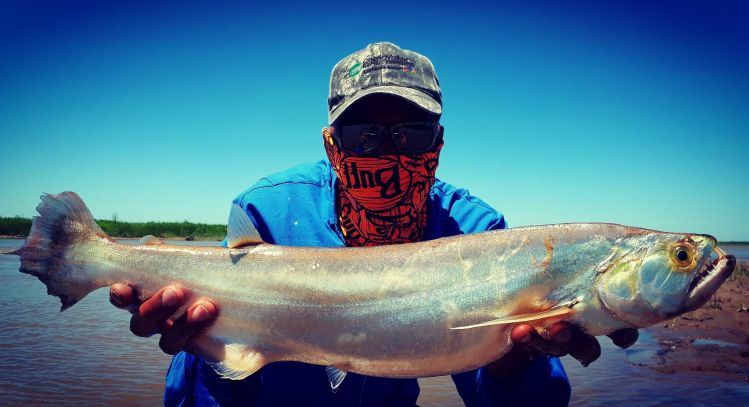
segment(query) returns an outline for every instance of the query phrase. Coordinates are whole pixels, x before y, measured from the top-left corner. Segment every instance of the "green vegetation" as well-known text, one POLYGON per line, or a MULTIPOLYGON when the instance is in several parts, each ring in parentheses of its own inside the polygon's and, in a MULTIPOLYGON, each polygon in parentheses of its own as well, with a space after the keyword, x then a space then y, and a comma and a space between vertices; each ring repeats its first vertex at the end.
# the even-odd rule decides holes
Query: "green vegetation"
MULTIPOLYGON (((148 222, 142 223, 124 222, 116 220, 96 220, 104 232, 113 237, 139 238, 149 234, 161 238, 185 238, 199 240, 220 240, 224 238, 227 230, 225 225, 214 225, 186 222, 148 222)), ((27 236, 31 226, 31 219, 18 217, 0 217, 0 235, 21 236, 27 236)))
POLYGON ((0 235, 21 236, 27 236, 31 226, 31 219, 27 218, 15 217, 0 217, 0 235))

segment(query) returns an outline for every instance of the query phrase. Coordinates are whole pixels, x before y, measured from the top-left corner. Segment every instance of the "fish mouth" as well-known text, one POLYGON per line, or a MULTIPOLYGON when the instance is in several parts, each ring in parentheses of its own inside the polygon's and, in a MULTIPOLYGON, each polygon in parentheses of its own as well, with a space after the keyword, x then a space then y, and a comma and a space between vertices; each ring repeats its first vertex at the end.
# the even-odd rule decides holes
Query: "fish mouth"
POLYGON ((734 269, 736 264, 736 260, 734 256, 726 253, 717 246, 714 246, 712 251, 705 260, 691 282, 687 294, 686 306, 688 310, 693 310, 703 305, 715 292, 726 279, 730 276, 734 269), (718 255, 713 259, 714 255, 718 255))

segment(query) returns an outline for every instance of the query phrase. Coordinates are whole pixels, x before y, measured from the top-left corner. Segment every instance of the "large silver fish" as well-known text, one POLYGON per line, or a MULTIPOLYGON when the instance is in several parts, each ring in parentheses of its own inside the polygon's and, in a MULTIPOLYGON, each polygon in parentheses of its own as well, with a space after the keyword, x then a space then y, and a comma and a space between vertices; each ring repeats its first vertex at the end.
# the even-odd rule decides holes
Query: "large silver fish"
POLYGON ((418 243, 365 248, 323 248, 279 246, 263 243, 241 207, 232 207, 227 240, 231 248, 174 246, 156 242, 135 246, 119 244, 103 233, 80 198, 72 192, 43 196, 26 243, 14 253, 21 257, 21 271, 37 276, 67 309, 93 290, 128 280, 145 299, 169 283, 188 289, 192 300, 205 296, 220 303, 220 315, 215 324, 196 340, 196 349, 221 376, 240 380, 273 361, 291 360, 336 367, 328 369, 332 387, 338 387, 346 371, 385 377, 422 377, 455 373, 483 366, 505 354, 511 347, 509 333, 513 323, 528 322, 542 331, 557 320, 571 321, 592 335, 603 335, 622 328, 642 328, 694 309, 706 302, 733 270, 736 258, 721 251, 712 236, 661 232, 610 224, 567 224, 519 228, 451 237, 418 243))

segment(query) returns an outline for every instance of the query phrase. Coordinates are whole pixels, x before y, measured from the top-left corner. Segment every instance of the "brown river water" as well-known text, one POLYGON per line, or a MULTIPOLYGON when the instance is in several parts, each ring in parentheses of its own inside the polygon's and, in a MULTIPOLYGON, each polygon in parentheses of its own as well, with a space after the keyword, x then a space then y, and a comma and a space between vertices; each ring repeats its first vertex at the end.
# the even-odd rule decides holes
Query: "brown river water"
MULTIPOLYGON (((44 285, 34 277, 18 272, 20 263, 17 256, 0 255, 0 307, 2 314, 0 327, 0 406, 56 404, 71 405, 161 405, 164 374, 171 357, 160 352, 157 338, 137 338, 128 329, 129 314, 110 306, 106 288, 96 291, 64 313, 59 312, 59 299, 47 295, 44 285)), ((640 341, 628 350, 618 349, 602 337, 603 353, 599 360, 586 368, 569 357, 562 358, 573 387, 572 404, 585 406, 610 405, 671 405, 677 403, 688 405, 749 405, 749 383, 696 373, 662 374, 643 366, 649 364, 658 347, 647 331, 643 330, 640 341)), ((462 404, 449 377, 420 379, 421 392, 419 406, 453 406, 462 404)), ((23 240, 0 240, 0 249, 21 246, 23 240)))

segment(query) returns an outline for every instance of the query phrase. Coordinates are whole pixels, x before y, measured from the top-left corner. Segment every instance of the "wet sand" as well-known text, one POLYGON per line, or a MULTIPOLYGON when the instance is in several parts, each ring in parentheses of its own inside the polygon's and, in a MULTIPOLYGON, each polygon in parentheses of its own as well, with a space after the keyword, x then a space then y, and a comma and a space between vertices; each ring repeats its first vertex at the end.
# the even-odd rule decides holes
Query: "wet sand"
POLYGON ((734 273, 708 302, 699 309, 653 327, 649 329, 659 346, 659 350, 647 366, 655 370, 666 373, 687 372, 698 372, 718 375, 730 379, 749 381, 749 261, 739 262, 734 273))

